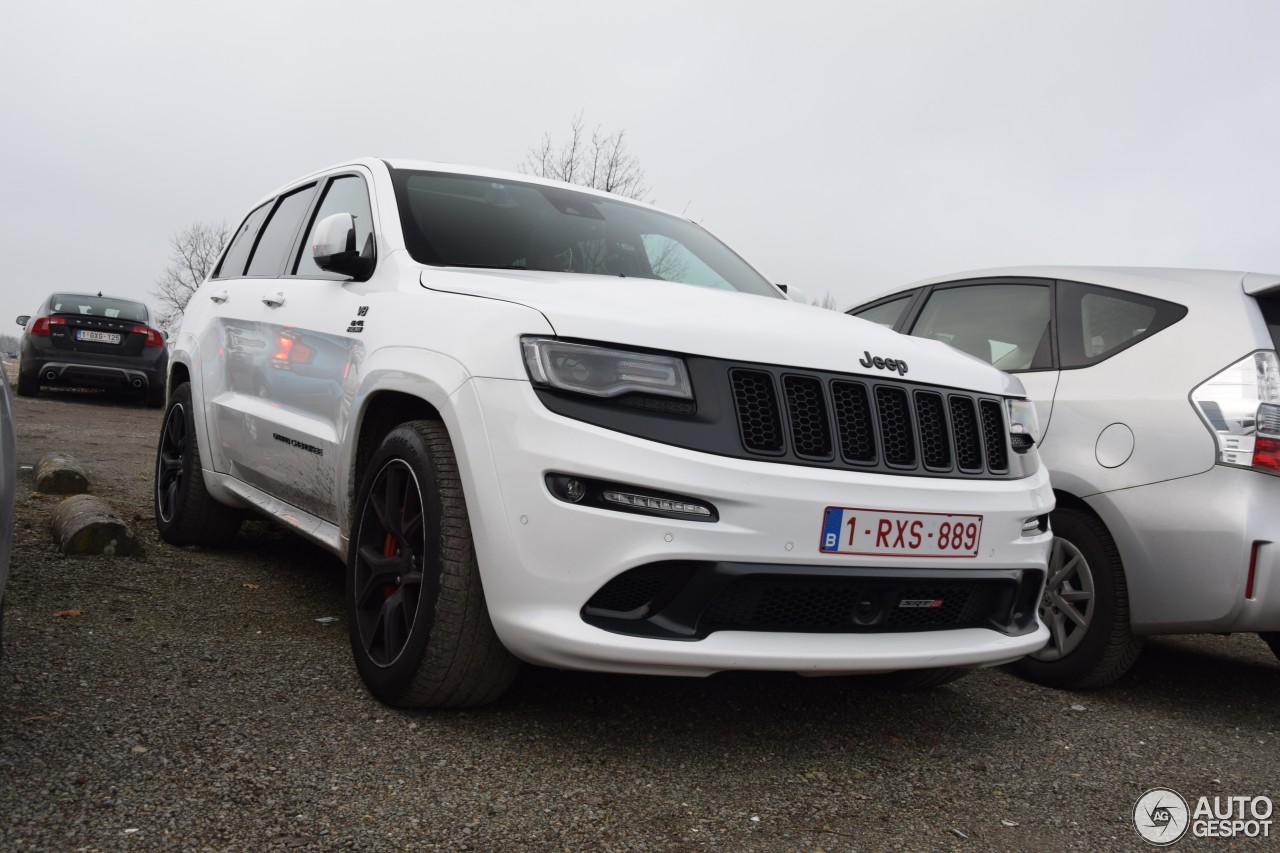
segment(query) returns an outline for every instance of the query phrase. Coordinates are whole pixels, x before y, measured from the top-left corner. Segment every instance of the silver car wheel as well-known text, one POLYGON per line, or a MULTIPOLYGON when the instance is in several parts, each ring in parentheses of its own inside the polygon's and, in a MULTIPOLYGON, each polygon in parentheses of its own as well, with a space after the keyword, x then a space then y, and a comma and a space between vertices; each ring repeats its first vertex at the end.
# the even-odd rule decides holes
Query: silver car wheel
POLYGON ((1055 538, 1049 562, 1049 576, 1039 609, 1041 618, 1049 628, 1051 636, 1050 643, 1030 657, 1042 661, 1056 661, 1072 653, 1083 641, 1093 620, 1095 605, 1094 579, 1087 560, 1076 546, 1063 538, 1055 538))

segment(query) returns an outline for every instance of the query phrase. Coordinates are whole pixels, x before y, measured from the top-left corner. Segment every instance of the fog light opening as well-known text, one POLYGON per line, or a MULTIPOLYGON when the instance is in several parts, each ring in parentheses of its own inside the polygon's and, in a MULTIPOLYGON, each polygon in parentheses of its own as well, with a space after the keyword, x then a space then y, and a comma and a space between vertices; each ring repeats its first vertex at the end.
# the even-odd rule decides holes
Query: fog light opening
POLYGON ((700 522, 716 522, 720 519, 714 505, 696 498, 629 485, 566 474, 552 473, 544 475, 546 486, 551 495, 562 502, 603 509, 700 522))
POLYGON ((1031 536, 1046 532, 1049 526, 1048 521, 1048 514, 1031 517, 1026 518, 1022 524, 1021 531, 1023 536, 1031 536))

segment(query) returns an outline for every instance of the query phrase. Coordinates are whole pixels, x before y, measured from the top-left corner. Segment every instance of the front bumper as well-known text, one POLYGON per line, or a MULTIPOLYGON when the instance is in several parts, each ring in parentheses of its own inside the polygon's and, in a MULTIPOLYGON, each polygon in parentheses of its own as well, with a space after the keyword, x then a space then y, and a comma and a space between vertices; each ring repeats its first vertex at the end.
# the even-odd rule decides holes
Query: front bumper
POLYGON ((1092 496, 1086 500, 1106 524, 1117 544, 1125 569, 1133 629, 1140 634, 1213 633, 1280 630, 1280 476, 1218 464, 1202 474, 1092 496), (1253 562, 1253 585, 1249 590, 1249 571, 1253 562))
POLYGON ((804 573, 807 566, 826 573, 843 567, 851 575, 889 570, 897 577, 987 571, 1007 577, 1022 570, 1044 570, 1052 534, 1023 535, 1024 520, 1050 511, 1054 503, 1046 471, 1018 480, 967 481, 872 474, 756 462, 691 451, 633 437, 555 415, 542 406, 528 382, 474 378, 455 392, 451 428, 468 492, 469 510, 491 618, 502 641, 518 657, 542 665, 617 672, 704 675, 723 670, 779 670, 809 672, 872 672, 943 666, 985 666, 1012 660, 1042 647, 1048 631, 1034 620, 1026 632, 1014 635, 978 626, 945 630, 865 633, 718 630, 703 637, 681 640, 629 635, 587 624, 583 607, 610 580, 628 569, 660 562, 767 564, 804 573), (872 507, 888 511, 976 513, 984 516, 978 557, 964 560, 911 557, 875 558, 820 553, 819 543, 826 506, 872 507), (720 515, 715 524, 647 516, 566 503, 551 496, 544 479, 548 473, 564 473, 684 495, 714 504, 720 515))

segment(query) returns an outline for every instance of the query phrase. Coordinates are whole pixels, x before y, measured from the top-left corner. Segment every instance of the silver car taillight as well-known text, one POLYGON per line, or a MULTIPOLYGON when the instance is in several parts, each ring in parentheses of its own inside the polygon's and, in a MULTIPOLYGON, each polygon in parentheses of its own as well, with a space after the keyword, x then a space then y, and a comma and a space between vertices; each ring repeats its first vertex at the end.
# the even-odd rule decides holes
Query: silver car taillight
POLYGON ((1244 466, 1280 473, 1280 362, 1275 351, 1258 351, 1230 366, 1196 388, 1190 397, 1211 430, 1217 443, 1218 461, 1224 464, 1244 466))

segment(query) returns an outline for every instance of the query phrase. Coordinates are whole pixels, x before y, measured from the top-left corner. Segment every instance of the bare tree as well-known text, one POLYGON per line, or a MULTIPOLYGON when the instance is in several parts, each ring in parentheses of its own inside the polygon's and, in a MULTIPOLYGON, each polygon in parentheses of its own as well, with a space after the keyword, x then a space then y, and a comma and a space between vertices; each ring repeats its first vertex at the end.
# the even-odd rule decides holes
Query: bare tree
POLYGON ((839 310, 835 297, 828 291, 820 300, 814 300, 811 304, 818 307, 830 310, 839 310))
POLYGON ((545 134, 539 146, 530 149, 520 169, 524 173, 586 186, 634 199, 642 199, 648 191, 639 161, 628 149, 624 130, 608 134, 598 125, 588 132, 583 123, 583 116, 581 112, 572 120, 569 140, 558 147, 554 144, 550 133, 545 134))
POLYGON ((171 252, 168 265, 153 291, 162 306, 158 324, 171 331, 180 322, 190 298, 212 270, 229 237, 229 229, 225 223, 210 224, 197 221, 170 237, 171 252))

